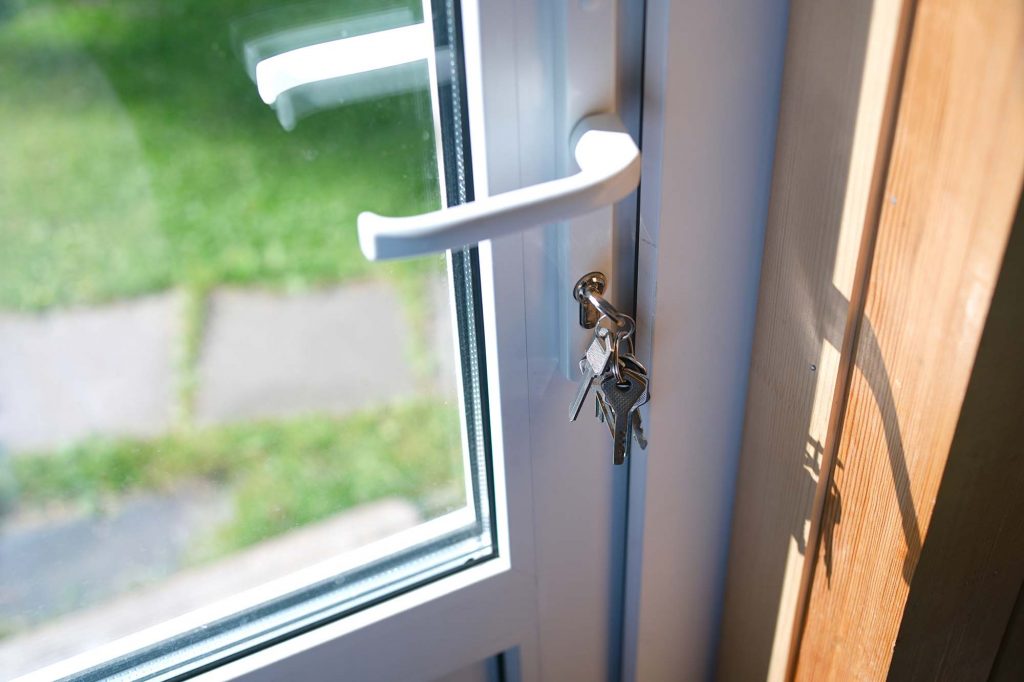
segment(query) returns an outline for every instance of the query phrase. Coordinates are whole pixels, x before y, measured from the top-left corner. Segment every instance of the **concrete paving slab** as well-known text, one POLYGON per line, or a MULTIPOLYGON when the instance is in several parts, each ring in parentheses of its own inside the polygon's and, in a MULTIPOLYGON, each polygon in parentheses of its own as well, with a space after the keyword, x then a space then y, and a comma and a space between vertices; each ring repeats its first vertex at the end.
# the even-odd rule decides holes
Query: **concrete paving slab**
POLYGON ((406 500, 387 498, 359 506, 321 522, 284 534, 207 566, 186 570, 154 586, 130 592, 101 605, 66 615, 33 630, 0 639, 0 676, 6 679, 30 672, 216 602, 258 587, 271 581, 416 525, 421 520, 415 507, 406 500))
POLYGON ((94 434, 148 436, 165 432, 172 422, 176 400, 176 353, 182 318, 182 298, 174 292, 85 309, 67 309, 37 314, 0 312, 0 451, 18 452, 59 447, 94 434))
POLYGON ((233 509, 230 493, 204 480, 183 484, 172 492, 139 492, 107 503, 107 508, 97 514, 50 514, 43 518, 19 518, 18 514, 3 518, 0 524, 0 622, 34 624, 86 606, 91 606, 136 587, 164 579, 183 567, 198 538, 231 517, 233 509))
POLYGON ((365 282, 295 294, 249 289, 224 289, 214 292, 209 303, 206 332, 201 351, 195 416, 202 424, 312 412, 346 413, 414 394, 416 380, 406 356, 407 331, 400 301, 391 286, 381 282, 365 282))

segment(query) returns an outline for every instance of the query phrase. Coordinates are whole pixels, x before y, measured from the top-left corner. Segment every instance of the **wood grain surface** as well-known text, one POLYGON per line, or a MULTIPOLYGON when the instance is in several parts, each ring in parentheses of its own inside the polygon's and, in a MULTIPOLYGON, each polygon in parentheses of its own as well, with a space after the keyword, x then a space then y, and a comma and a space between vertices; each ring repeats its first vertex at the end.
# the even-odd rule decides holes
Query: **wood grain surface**
POLYGON ((723 680, 782 679, 786 670, 810 523, 841 355, 852 340, 844 338, 865 221, 878 214, 870 206, 872 195, 880 195, 877 149, 888 128, 884 122, 903 3, 898 0, 853 3, 846 0, 792 0, 782 97, 743 441, 737 487, 717 674, 723 680))
MULTIPOLYGON (((968 681, 989 679, 1024 578, 1024 373, 1024 206, 1020 203, 939 490, 926 541, 911 585, 888 675, 893 680, 945 680, 968 681)), ((1015 658, 1018 665, 1024 664, 1024 642, 1005 652, 1004 667, 1015 658)), ((1017 679, 1024 679, 1023 668, 1017 679)))
POLYGON ((798 680, 883 679, 887 674, 909 589, 920 556, 994 288, 1021 185, 1024 158, 1024 4, 1016 0, 919 0, 917 8, 864 306, 855 345, 854 366, 841 423, 832 482, 821 519, 821 548, 816 554, 795 672, 798 680))

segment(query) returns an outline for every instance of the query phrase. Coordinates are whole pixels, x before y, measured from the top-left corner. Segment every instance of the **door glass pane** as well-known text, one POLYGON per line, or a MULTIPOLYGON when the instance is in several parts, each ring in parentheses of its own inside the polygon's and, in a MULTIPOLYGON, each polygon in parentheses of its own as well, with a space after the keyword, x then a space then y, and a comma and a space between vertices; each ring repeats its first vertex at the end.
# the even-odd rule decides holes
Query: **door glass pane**
POLYGON ((0 0, 0 677, 7 679, 63 660, 53 674, 165 678, 236 656, 493 555, 484 372, 475 250, 389 264, 368 264, 359 251, 355 227, 358 212, 409 215, 470 199, 456 9, 447 2, 217 0, 0 0))

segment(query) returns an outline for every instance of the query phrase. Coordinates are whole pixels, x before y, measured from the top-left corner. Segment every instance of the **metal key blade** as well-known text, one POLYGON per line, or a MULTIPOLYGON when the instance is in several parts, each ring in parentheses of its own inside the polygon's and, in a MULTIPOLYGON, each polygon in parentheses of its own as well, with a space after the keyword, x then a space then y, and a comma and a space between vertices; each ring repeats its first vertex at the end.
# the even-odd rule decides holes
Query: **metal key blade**
POLYGON ((597 331, 580 363, 580 368, 583 375, 578 386, 577 394, 570 406, 570 414, 569 421, 573 422, 577 419, 586 398, 595 379, 603 373, 608 363, 612 350, 607 340, 608 330, 601 326, 597 331))
POLYGON ((581 369, 583 373, 579 384, 577 393, 573 401, 570 406, 569 417, 569 422, 574 422, 578 417, 585 400, 595 379, 595 374, 588 363, 581 361, 581 369))
POLYGON ((623 384, 618 383, 614 375, 610 375, 602 380, 601 385, 602 394, 614 418, 613 439, 613 464, 618 465, 624 463, 628 444, 630 419, 633 410, 643 397, 646 390, 646 382, 639 377, 625 374, 625 380, 623 384))
POLYGON ((648 442, 643 430, 641 417, 639 409, 634 409, 631 414, 631 428, 632 434, 640 448, 646 450, 648 442))
POLYGON ((599 413, 598 420, 607 425, 611 436, 614 440, 614 417, 613 417, 610 409, 604 399, 601 391, 599 386, 595 397, 596 409, 599 413))
POLYGON ((647 444, 647 439, 643 431, 642 420, 639 408, 648 402, 650 398, 650 384, 646 369, 634 356, 631 361, 626 362, 626 367, 623 371, 624 376, 630 377, 644 384, 644 392, 632 410, 630 424, 630 436, 635 439, 640 448, 646 450, 647 444))

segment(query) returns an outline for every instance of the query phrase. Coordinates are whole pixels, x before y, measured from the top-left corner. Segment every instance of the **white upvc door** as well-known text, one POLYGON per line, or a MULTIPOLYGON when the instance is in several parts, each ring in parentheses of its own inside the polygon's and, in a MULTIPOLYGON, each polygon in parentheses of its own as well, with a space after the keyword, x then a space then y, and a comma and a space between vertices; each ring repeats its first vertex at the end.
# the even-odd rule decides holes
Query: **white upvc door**
MULTIPOLYGON (((440 680, 488 660, 501 679, 530 681, 700 679, 710 674, 747 373, 785 33, 785 3, 727 0, 699 2, 575 0, 463 0, 433 3, 433 8, 460 12, 473 187, 477 200, 570 175, 575 171, 570 138, 577 123, 588 114, 616 113, 637 143, 644 141, 642 189, 613 205, 560 223, 521 230, 478 244, 480 316, 485 355, 495 555, 337 619, 189 674, 202 680, 440 680), (596 269, 610 276, 610 302, 638 317, 638 352, 653 370, 647 452, 634 448, 625 466, 613 466, 607 428, 590 417, 590 404, 575 424, 565 419, 576 388, 572 367, 592 333, 579 327, 571 288, 577 278, 596 269)), ((75 662, 42 676, 74 673, 75 662)))
MULTIPOLYGON (((627 468, 613 466, 607 428, 593 418, 590 402, 576 424, 565 418, 577 384, 567 377, 566 354, 580 355, 592 332, 579 328, 571 290, 576 278, 598 268, 611 277, 610 300, 627 312, 632 306, 636 196, 567 223, 532 228, 480 244, 479 249, 498 539, 498 557, 208 672, 202 679, 280 680, 285 679, 434 680, 499 655, 504 680, 616 680, 621 664, 627 468)), ((638 138, 643 3, 551 3, 540 0, 493 2, 461 1, 474 184, 477 199, 571 174, 570 136, 577 121, 589 113, 617 112, 638 138)))
MULTIPOLYGON (((586 416, 570 425, 565 416, 576 385, 566 377, 564 354, 583 350, 588 332, 577 328, 577 312, 571 309, 571 281, 595 268, 624 281, 623 294, 613 289, 608 295, 626 311, 631 305, 633 271, 612 272, 613 216, 611 206, 574 223, 535 228, 479 244, 479 254, 493 463, 498 557, 205 673, 203 679, 279 680, 284 679, 432 680, 503 653, 502 664, 525 680, 593 680, 609 678, 620 664, 626 468, 613 466, 606 427, 586 416)), ((639 30, 641 6, 619 8, 613 1, 557 7, 539 0, 493 3, 462 0, 461 9, 475 190, 477 199, 569 174, 571 129, 585 114, 615 111, 619 101, 618 86, 620 12, 634 13, 632 28, 639 30)), ((632 265, 636 209, 617 216, 621 262, 632 265)), ((628 44, 639 50, 639 37, 631 36, 628 44)))

